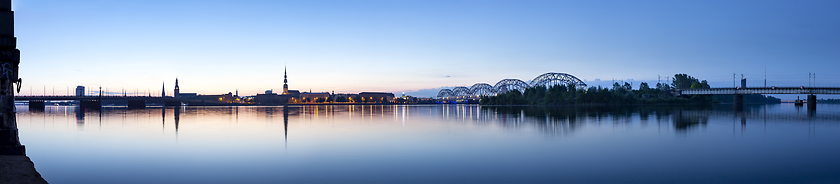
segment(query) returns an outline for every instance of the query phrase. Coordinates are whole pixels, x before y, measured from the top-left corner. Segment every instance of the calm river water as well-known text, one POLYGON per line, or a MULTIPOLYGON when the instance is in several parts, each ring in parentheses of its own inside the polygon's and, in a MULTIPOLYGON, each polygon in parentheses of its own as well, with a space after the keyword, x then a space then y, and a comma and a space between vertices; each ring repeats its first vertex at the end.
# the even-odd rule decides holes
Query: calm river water
POLYGON ((55 183, 549 183, 563 182, 586 183, 711 183, 840 182, 840 105, 821 104, 813 112, 788 104, 746 106, 743 112, 736 112, 729 106, 691 107, 669 106, 590 107, 504 107, 471 105, 361 106, 217 107, 150 108, 135 110, 109 106, 100 111, 83 111, 75 107, 49 106, 43 111, 28 111, 26 106, 17 106, 20 138, 37 169, 48 182, 55 183))

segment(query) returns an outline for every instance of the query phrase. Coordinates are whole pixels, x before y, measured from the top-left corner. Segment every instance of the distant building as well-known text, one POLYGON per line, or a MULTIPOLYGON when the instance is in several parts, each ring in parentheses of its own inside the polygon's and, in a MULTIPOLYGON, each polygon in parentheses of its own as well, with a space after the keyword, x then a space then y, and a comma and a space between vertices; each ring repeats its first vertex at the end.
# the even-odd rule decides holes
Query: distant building
POLYGON ((360 94, 359 92, 359 97, 363 99, 367 102, 375 101, 388 102, 392 102, 394 98, 394 94, 392 93, 378 92, 361 92, 360 94))
POLYGON ((85 96, 85 87, 83 86, 77 86, 75 90, 76 90, 76 96, 85 96))
POLYGON ((334 93, 329 97, 335 102, 356 102, 354 101, 360 99, 358 95, 359 94, 345 93, 334 93))
POLYGON ((178 79, 176 78, 175 84, 173 97, 177 98, 188 99, 194 99, 198 98, 199 95, 196 93, 180 93, 180 89, 178 79))
POLYGON ((319 93, 308 93, 304 92, 306 93, 300 93, 299 95, 301 100, 305 102, 317 102, 317 101, 322 99, 326 99, 330 97, 330 93, 325 92, 319 93))
POLYGON ((228 103, 232 103, 236 101, 236 99, 233 95, 233 93, 232 93, 228 92, 230 93, 219 95, 198 95, 194 98, 195 100, 208 101, 216 101, 228 103))
POLYGON ((287 94, 281 95, 284 96, 286 98, 288 103, 297 103, 302 102, 302 98, 301 100, 300 95, 301 93, 297 90, 289 90, 288 89, 287 94))
POLYGON ((288 87, 287 73, 285 67, 284 70, 283 91, 279 94, 275 93, 271 90, 266 90, 264 94, 257 94, 253 99, 254 102, 264 105, 278 105, 292 103, 297 103, 301 102, 301 93, 297 90, 289 90, 288 87))
POLYGON ((197 93, 179 93, 179 97, 185 99, 193 99, 197 97, 198 96, 197 93))

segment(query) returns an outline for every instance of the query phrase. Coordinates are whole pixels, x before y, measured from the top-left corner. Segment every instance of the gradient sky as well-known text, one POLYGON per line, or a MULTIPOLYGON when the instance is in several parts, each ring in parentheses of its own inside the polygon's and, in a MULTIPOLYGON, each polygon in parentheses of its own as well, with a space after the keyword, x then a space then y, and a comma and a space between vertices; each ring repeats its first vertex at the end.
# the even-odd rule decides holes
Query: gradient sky
POLYGON ((283 67, 288 65, 290 89, 339 92, 384 91, 429 96, 434 89, 446 86, 468 86, 478 82, 494 83, 503 78, 518 78, 527 81, 545 72, 562 72, 572 74, 593 84, 609 85, 609 80, 657 81, 657 75, 663 76, 684 73, 709 81, 713 87, 731 87, 733 73, 745 74, 752 86, 763 85, 765 66, 768 86, 808 86, 808 72, 817 73, 816 84, 822 86, 840 86, 840 1, 560 1, 426 1, 346 1, 217 1, 209 0, 183 1, 167 0, 121 1, 93 0, 13 0, 18 47, 21 51, 22 94, 52 93, 65 94, 68 86, 106 87, 115 92, 121 89, 159 92, 163 81, 170 96, 175 77, 179 78, 182 92, 217 94, 239 90, 241 95, 251 95, 269 89, 282 90, 283 67))

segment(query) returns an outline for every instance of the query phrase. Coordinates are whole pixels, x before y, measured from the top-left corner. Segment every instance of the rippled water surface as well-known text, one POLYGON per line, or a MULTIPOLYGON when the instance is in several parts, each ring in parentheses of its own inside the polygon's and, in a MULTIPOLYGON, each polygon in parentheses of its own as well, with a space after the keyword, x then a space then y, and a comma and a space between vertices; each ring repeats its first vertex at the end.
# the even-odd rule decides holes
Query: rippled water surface
POLYGON ((788 104, 747 107, 740 113, 727 106, 693 107, 665 106, 593 107, 504 107, 465 105, 400 106, 300 106, 278 107, 198 107, 130 109, 109 106, 101 110, 83 110, 75 107, 49 106, 43 111, 28 111, 26 106, 18 106, 18 123, 21 140, 39 172, 50 183, 341 183, 541 183, 571 182, 598 183, 656 182, 741 183, 793 182, 840 182, 840 105, 820 104, 814 112, 788 104))

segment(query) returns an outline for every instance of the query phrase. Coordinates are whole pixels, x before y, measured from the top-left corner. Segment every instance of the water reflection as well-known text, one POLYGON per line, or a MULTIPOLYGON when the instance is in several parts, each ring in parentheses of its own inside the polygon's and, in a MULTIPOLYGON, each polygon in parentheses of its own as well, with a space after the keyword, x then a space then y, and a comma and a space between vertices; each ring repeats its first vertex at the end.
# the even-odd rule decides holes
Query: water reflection
POLYGON ((135 109, 107 107, 100 110, 87 110, 74 107, 48 106, 45 111, 26 111, 24 106, 18 114, 22 140, 27 141, 28 151, 44 177, 56 183, 159 183, 163 177, 174 183, 336 183, 343 182, 366 183, 458 183, 506 181, 564 183, 603 183, 627 180, 631 183, 721 183, 720 176, 736 177, 723 183, 744 181, 757 183, 795 181, 837 173, 840 160, 836 158, 840 127, 840 106, 821 106, 818 113, 786 105, 745 106, 743 111, 734 111, 731 106, 604 106, 570 107, 446 105, 368 105, 247 107, 154 107, 135 109), (146 177, 161 173, 179 173, 157 177, 146 177))
POLYGON ((764 122, 768 120, 805 121, 817 121, 835 122, 840 121, 840 114, 834 113, 826 113, 818 114, 813 110, 809 110, 805 115, 801 111, 801 107, 786 107, 782 110, 779 105, 759 105, 745 106, 743 111, 735 111, 728 105, 715 106, 711 105, 707 106, 604 106, 570 107, 520 106, 487 106, 465 105, 432 106, 437 111, 437 115, 442 119, 464 121, 485 125, 494 123, 502 127, 514 129, 529 127, 533 128, 544 134, 555 135, 572 133, 590 124, 598 125, 610 122, 615 127, 633 126, 637 123, 642 128, 647 127, 652 116, 660 128, 664 126, 672 129, 678 133, 686 133, 706 127, 712 118, 719 119, 730 119, 738 125, 745 132, 748 122, 764 122))
POLYGON ((404 128, 414 116, 435 117, 449 122, 454 121, 470 123, 481 126, 496 126, 512 130, 525 128, 532 129, 547 135, 561 135, 570 134, 591 124, 596 126, 609 125, 613 127, 649 127, 651 122, 660 129, 665 128, 680 133, 686 133, 706 127, 714 119, 729 119, 744 132, 750 122, 764 122, 768 120, 801 121, 799 122, 824 121, 835 122, 840 120, 840 114, 833 112, 831 107, 819 113, 796 106, 764 105, 745 106, 743 111, 735 111, 728 105, 714 106, 594 106, 572 107, 516 106, 441 105, 422 106, 388 105, 347 105, 345 106, 293 106, 271 107, 179 107, 132 109, 108 107, 97 111, 89 111, 83 108, 60 106, 48 106, 45 111, 36 110, 21 112, 28 114, 40 114, 47 116, 70 112, 75 116, 75 124, 78 131, 84 130, 86 119, 93 112, 98 118, 98 122, 113 122, 113 118, 120 118, 124 122, 131 116, 151 115, 150 111, 159 111, 161 127, 166 132, 167 113, 173 115, 174 129, 176 137, 180 130, 182 114, 188 117, 229 117, 232 122, 240 122, 240 110, 250 114, 262 115, 268 123, 273 121, 276 113, 282 113, 284 132, 284 139, 288 139, 289 117, 310 121, 322 121, 331 122, 340 121, 397 122, 404 128))

